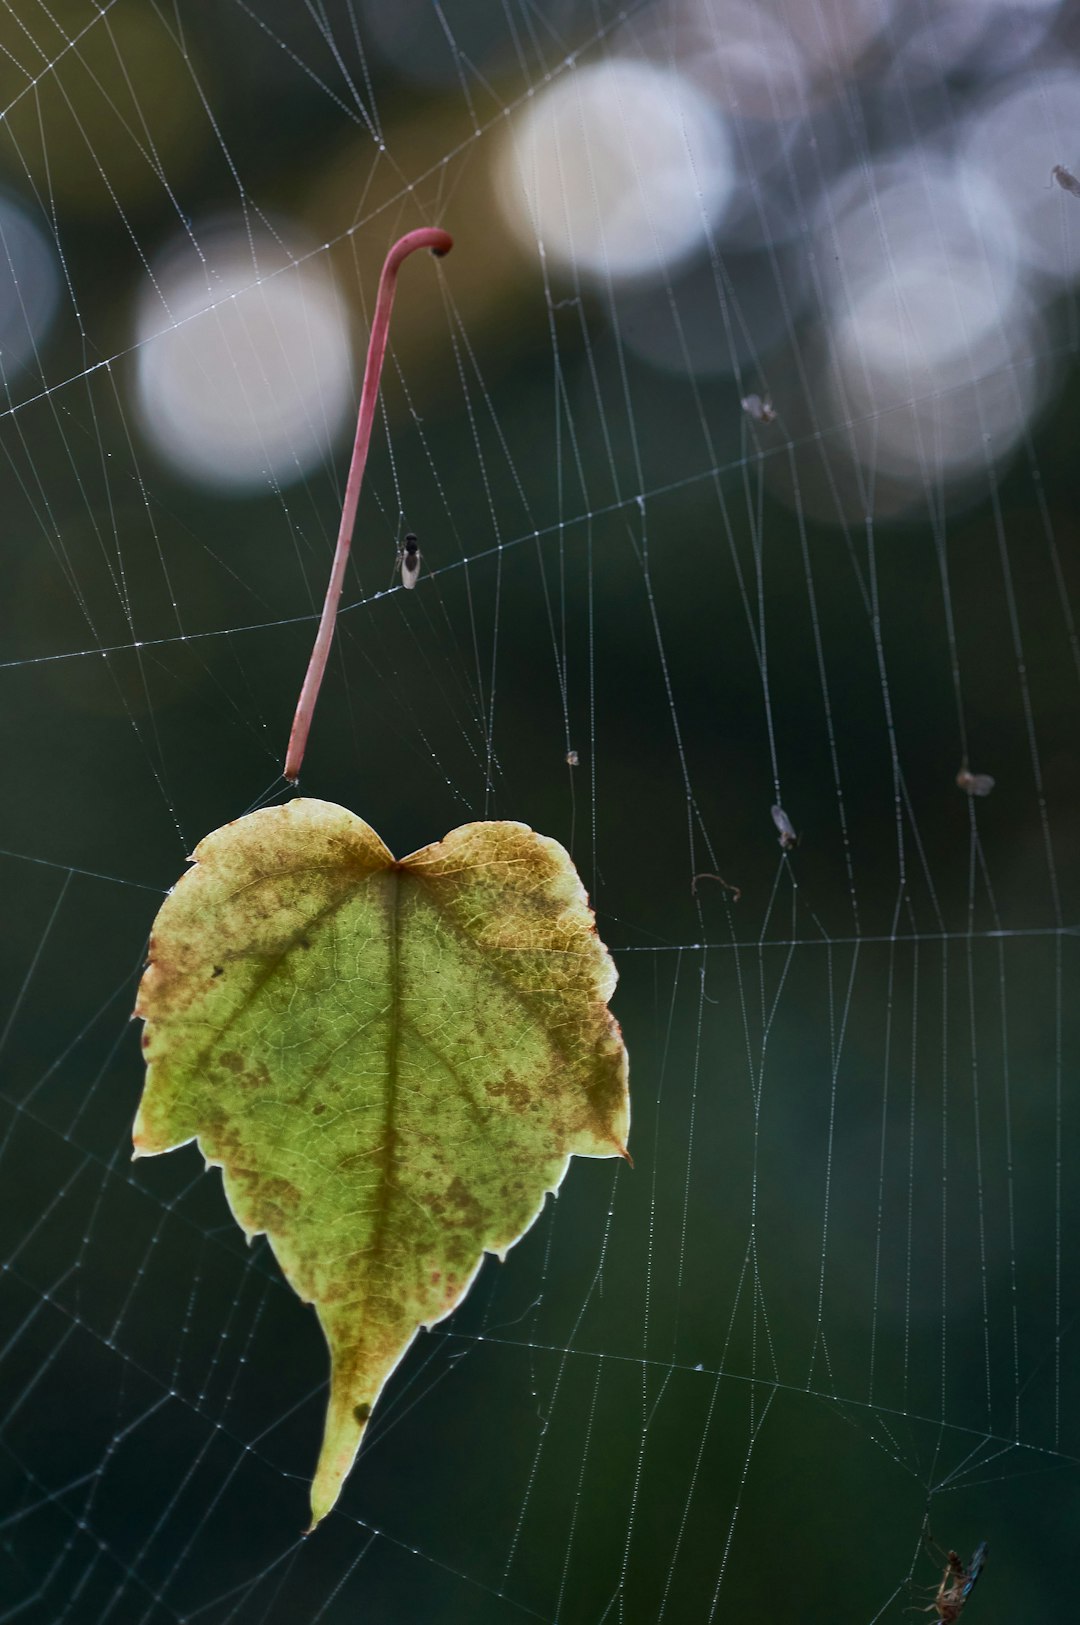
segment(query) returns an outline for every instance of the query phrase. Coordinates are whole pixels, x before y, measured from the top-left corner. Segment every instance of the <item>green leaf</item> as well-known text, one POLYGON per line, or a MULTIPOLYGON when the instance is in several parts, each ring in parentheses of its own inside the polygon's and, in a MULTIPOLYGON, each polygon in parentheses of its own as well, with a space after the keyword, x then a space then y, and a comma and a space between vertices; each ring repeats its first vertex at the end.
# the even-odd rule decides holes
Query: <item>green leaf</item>
POLYGON ((264 1232, 298 1296, 315 1305, 331 1353, 331 1389, 324 1438, 311 1494, 312 1527, 334 1506, 378 1395, 420 1327, 432 1325, 461 1302, 487 1250, 503 1258, 563 1180, 570 1155, 624 1156, 629 1113, 626 1051, 607 1003, 617 978, 569 856, 557 843, 511 821, 469 824, 407 858, 396 861, 369 825, 338 805, 298 799, 248 815, 206 837, 156 919, 137 1003, 148 1070, 134 1130, 135 1156, 158 1154, 197 1139, 208 1165, 220 1165, 230 1209, 249 1238, 264 1232))

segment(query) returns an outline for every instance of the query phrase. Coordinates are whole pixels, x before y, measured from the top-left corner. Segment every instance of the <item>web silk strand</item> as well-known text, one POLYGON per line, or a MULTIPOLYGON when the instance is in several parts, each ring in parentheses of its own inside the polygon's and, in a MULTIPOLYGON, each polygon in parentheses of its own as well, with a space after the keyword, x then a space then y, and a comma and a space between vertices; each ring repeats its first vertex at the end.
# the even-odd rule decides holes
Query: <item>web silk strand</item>
POLYGON ((306 748, 312 720, 332 642, 371 437, 398 271, 405 259, 415 251, 426 248, 440 258, 451 250, 454 241, 448 233, 438 228, 421 228, 402 236, 388 252, 381 273, 364 374, 356 431, 331 574, 316 637, 295 713, 284 768, 284 776, 291 784, 297 782, 306 748))

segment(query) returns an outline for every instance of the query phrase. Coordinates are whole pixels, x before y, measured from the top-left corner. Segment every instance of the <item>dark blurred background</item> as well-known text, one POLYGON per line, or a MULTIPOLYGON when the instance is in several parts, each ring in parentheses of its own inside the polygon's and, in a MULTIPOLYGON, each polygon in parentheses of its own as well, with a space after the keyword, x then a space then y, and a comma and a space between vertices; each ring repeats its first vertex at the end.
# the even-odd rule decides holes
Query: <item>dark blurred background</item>
POLYGON ((1069 1618, 1078 1495, 1076 997, 1080 653, 1075 630, 1078 197, 1050 173, 1080 171, 1080 38, 1073 9, 1044 0, 737 0, 237 3, 65 0, 0 18, 0 482, 3 502, 0 1082, 0 1619, 132 1622, 541 1621, 896 1620, 931 1601, 943 1564, 920 1547, 925 1514, 943 1546, 992 1548, 972 1619, 1069 1618), (343 612, 300 788, 358 811, 402 854, 480 816, 520 818, 571 848, 621 972, 615 1003, 631 1051, 634 1168, 584 1160, 503 1266, 490 1259, 461 1311, 416 1343, 386 1391, 336 1513, 302 1541, 327 1365, 314 1315, 285 1288, 264 1240, 248 1250, 196 1148, 129 1163, 142 1063, 130 1011, 151 919, 202 834, 287 791, 278 774, 332 553, 378 267, 398 234, 426 223, 454 232, 454 254, 405 266, 343 612), (415 593, 394 586, 396 547, 417 532, 425 569, 415 593), (771 806, 781 804, 800 840, 782 852, 771 806), (956 782, 963 769, 996 781, 983 797, 956 782))

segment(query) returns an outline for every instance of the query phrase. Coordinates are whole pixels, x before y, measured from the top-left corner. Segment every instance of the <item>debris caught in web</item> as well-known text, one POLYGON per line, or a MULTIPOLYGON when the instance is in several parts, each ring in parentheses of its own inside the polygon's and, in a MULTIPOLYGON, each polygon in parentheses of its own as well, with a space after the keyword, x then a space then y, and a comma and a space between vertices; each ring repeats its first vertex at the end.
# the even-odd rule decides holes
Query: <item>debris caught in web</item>
POLYGON ((779 843, 782 849, 786 852, 794 848, 798 843, 799 838, 782 806, 778 804, 771 807, 771 816, 779 835, 779 843))
POLYGON ((966 759, 957 773, 955 782, 960 789, 970 796, 984 797, 989 795, 995 786, 995 778, 987 774, 978 774, 970 772, 966 759))
POLYGON ((1080 180, 1062 164, 1056 164, 1051 171, 1052 177, 1063 190, 1080 199, 1080 180))
POLYGON ((773 423, 776 419, 776 411, 768 395, 763 397, 755 392, 741 399, 740 405, 747 416, 754 421, 766 424, 773 423))

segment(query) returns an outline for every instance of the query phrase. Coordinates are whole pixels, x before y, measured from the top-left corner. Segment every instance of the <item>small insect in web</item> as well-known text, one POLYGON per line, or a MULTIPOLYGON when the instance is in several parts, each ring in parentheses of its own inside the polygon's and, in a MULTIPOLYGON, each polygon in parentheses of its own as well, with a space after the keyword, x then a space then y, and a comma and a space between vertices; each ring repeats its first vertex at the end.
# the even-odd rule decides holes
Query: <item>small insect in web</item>
POLYGON ((741 399, 740 404, 745 414, 754 421, 764 424, 770 424, 776 421, 777 414, 769 396, 762 396, 756 393, 752 393, 741 399))
POLYGON ((995 786, 995 779, 987 774, 975 774, 971 772, 965 759, 957 773, 955 781, 958 788, 969 796, 985 797, 989 795, 995 786))
POLYGON ((566 764, 575 769, 579 764, 579 752, 575 749, 570 749, 566 754, 566 764))
POLYGON ((984 1541, 979 1543, 968 1563, 964 1563, 955 1550, 941 1551, 926 1526, 923 1536, 929 1547, 945 1560, 944 1572, 933 1601, 921 1611, 935 1612, 942 1625, 951 1625, 960 1618, 963 1609, 979 1577, 988 1555, 988 1544, 984 1541))
POLYGON ((398 558, 403 588, 410 589, 414 588, 419 577, 422 561, 417 537, 412 533, 407 533, 399 553, 398 558))
POLYGON ((771 817, 779 836, 779 844, 784 852, 790 851, 798 844, 799 838, 782 806, 778 804, 771 807, 771 817))
POLYGON ((1080 199, 1080 180, 1063 165, 1057 164, 1052 169, 1051 173, 1052 177, 1063 190, 1080 199))

